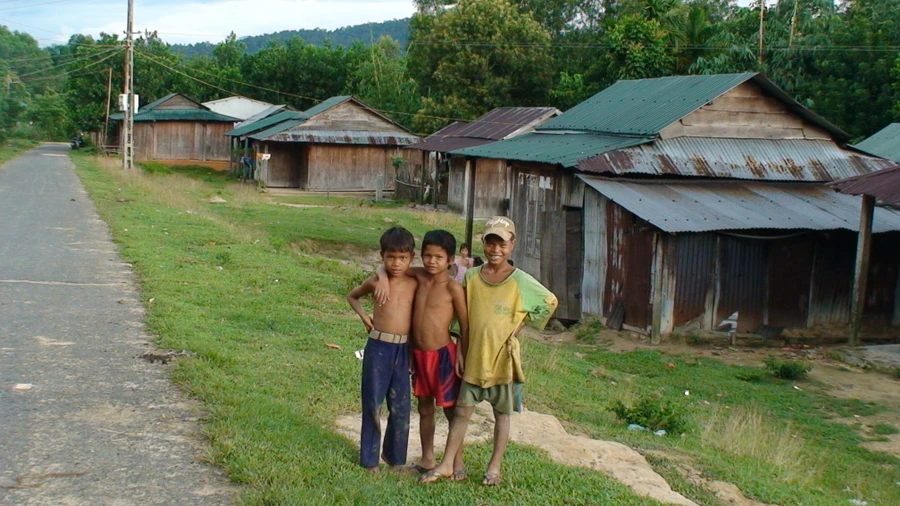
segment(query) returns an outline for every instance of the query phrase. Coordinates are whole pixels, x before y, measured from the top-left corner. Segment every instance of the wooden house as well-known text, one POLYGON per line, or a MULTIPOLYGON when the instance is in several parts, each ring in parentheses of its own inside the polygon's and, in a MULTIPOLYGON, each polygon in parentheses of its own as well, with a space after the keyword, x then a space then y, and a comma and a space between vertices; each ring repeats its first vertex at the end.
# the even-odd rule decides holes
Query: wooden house
POLYGON ((327 100, 303 112, 284 111, 228 132, 228 136, 248 139, 252 143, 258 164, 259 179, 270 187, 285 187, 316 191, 374 191, 380 179, 385 187, 392 189, 395 177, 395 165, 415 163, 414 156, 402 147, 420 141, 418 137, 362 102, 350 96, 339 96, 327 100))
POLYGON ((468 167, 464 156, 453 156, 450 152, 457 149, 480 146, 501 140, 513 138, 532 131, 537 127, 561 113, 558 109, 550 107, 501 107, 491 111, 470 122, 455 122, 427 138, 422 142, 408 147, 423 152, 424 179, 437 188, 440 203, 446 203, 451 210, 467 216, 469 209, 469 189, 475 189, 473 213, 475 220, 506 213, 508 209, 510 190, 508 166, 504 160, 481 158, 474 161, 479 167, 468 167))
MULTIPOLYGON (((136 160, 153 160, 165 163, 196 163, 220 169, 227 169, 231 155, 230 140, 223 135, 233 128, 238 119, 213 112, 203 105, 179 93, 172 93, 139 109, 134 116, 134 152, 136 160)), ((123 119, 123 114, 111 115, 111 119, 119 120, 123 119)), ((120 135, 119 146, 123 142, 120 135)), ((121 123, 118 129, 121 136, 121 123)))
MULTIPOLYGON (((892 163, 845 146, 848 135, 791 98, 761 74, 741 74, 676 77, 619 82, 525 136, 452 152, 459 156, 508 160, 513 186, 509 216, 517 223, 518 235, 513 261, 551 288, 560 299, 559 318, 576 320, 587 314, 658 338, 683 324, 713 330, 736 313, 736 331, 847 325, 860 199, 831 192, 823 183, 888 167, 892 163)), ((866 316, 870 325, 900 325, 900 212, 879 208, 875 214, 875 237, 871 270, 879 281, 868 289, 866 316)))

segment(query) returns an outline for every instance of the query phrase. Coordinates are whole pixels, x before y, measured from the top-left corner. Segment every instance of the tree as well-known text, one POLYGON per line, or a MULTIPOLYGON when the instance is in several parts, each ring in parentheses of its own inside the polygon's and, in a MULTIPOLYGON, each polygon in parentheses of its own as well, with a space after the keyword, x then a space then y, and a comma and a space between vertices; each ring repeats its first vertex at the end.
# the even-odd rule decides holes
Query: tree
POLYGON ((411 79, 407 70, 406 59, 401 53, 400 46, 396 40, 386 36, 380 39, 367 50, 370 56, 362 61, 353 74, 354 81, 350 87, 350 92, 371 106, 394 118, 397 122, 407 127, 411 127, 414 114, 422 105, 416 82, 411 79))
MULTIPOLYGON (((509 0, 461 0, 455 7, 434 14, 416 13, 411 24, 410 71, 419 84, 421 93, 426 96, 419 116, 423 118, 438 116, 454 110, 464 118, 478 115, 499 106, 545 106, 553 75, 553 65, 550 48, 550 34, 527 13, 523 15, 509 0)), ((416 122, 417 130, 427 131, 441 123, 446 124, 458 116, 450 116, 441 122, 416 122)))
POLYGON ((614 80, 625 79, 636 79, 666 76, 674 70, 675 59, 666 43, 668 32, 662 28, 660 22, 654 19, 648 19, 634 15, 625 15, 616 20, 608 30, 605 39, 607 50, 605 65, 606 75, 614 80))

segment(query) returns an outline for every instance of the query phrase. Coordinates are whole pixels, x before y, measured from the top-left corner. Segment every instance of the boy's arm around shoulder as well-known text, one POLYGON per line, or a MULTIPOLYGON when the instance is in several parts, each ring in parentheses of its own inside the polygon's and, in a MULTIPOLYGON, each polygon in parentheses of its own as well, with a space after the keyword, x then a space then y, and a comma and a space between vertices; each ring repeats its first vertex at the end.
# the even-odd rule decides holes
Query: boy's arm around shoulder
MULTIPOLYGON (((374 279, 374 294, 376 303, 380 305, 387 303, 390 299, 390 286, 386 270, 383 264, 379 264, 376 268, 374 279)), ((425 276, 427 271, 422 267, 409 267, 406 272, 406 275, 412 277, 418 281, 421 276, 425 276)))
POLYGON ((543 329, 558 306, 558 299, 552 292, 529 274, 522 272, 518 280, 523 300, 524 309, 528 313, 524 321, 524 323, 538 330, 543 329))
POLYGON ((461 284, 451 279, 448 285, 448 289, 451 295, 453 305, 455 314, 459 323, 460 331, 460 337, 457 348, 457 355, 456 372, 459 377, 462 377, 465 369, 465 358, 467 353, 468 347, 469 330, 468 315, 465 290, 461 284))
POLYGON ((360 298, 375 291, 375 276, 369 278, 360 285, 351 291, 347 296, 347 300, 350 305, 359 316, 366 328, 367 332, 372 330, 374 327, 374 322, 363 306, 360 298))

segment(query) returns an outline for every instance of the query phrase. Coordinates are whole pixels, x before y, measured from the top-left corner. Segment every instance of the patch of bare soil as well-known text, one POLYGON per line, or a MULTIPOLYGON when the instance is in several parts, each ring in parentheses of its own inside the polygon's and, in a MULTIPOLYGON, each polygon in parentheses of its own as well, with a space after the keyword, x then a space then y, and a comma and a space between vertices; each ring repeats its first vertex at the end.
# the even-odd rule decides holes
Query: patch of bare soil
POLYGON ((711 492, 726 505, 733 506, 772 506, 767 503, 760 502, 746 497, 738 487, 729 483, 707 478, 699 471, 695 469, 691 466, 683 463, 678 466, 679 471, 685 478, 688 481, 696 486, 703 488, 711 492))
MULTIPOLYGON (((697 506, 694 502, 675 492, 662 477, 655 472, 643 456, 633 449, 620 443, 592 439, 568 434, 558 419, 553 416, 530 411, 512 415, 510 440, 544 449, 555 461, 568 465, 590 468, 607 474, 631 488, 639 495, 652 498, 665 504, 688 505, 697 506)), ((483 403, 476 408, 467 432, 466 443, 470 444, 486 440, 492 436, 493 418, 489 405, 483 403)), ((341 417, 337 421, 338 431, 358 444, 361 421, 359 415, 341 417)), ((409 453, 411 462, 422 454, 418 438, 418 416, 411 416, 409 453)), ((444 420, 439 422, 434 441, 442 442, 446 440, 448 423, 444 420)))

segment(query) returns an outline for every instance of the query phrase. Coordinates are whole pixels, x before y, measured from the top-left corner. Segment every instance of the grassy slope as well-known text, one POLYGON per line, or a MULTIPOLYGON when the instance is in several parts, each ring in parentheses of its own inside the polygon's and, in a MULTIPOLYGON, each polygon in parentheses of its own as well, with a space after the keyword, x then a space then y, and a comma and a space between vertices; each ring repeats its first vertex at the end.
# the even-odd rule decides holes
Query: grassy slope
MULTIPOLYGON (((77 156, 78 170, 126 258, 140 274, 150 330, 158 336, 160 348, 189 349, 197 355, 179 363, 175 378, 210 409, 207 431, 213 443, 209 460, 226 468, 234 480, 247 485, 246 504, 379 503, 453 504, 655 504, 601 474, 555 464, 539 451, 514 444, 506 461, 507 486, 486 490, 472 482, 421 487, 408 477, 366 475, 355 464, 358 455, 352 444, 333 431, 334 418, 357 410, 359 363, 350 352, 363 346, 362 327, 347 306, 343 295, 364 276, 355 264, 335 259, 341 254, 375 250, 380 232, 391 223, 408 226, 419 239, 426 230, 440 226, 460 235, 463 222, 443 214, 420 215, 403 208, 372 208, 340 200, 337 207, 293 208, 263 203, 249 186, 230 183, 221 175, 193 169, 189 178, 168 174, 122 176, 118 171, 101 171, 94 159, 77 156), (228 200, 225 204, 209 204, 204 199, 217 194, 228 200), (327 348, 326 343, 339 344, 343 351, 327 348)), ((651 461, 676 489, 703 504, 719 504, 715 498, 678 477, 678 455, 708 476, 730 482, 767 503, 831 505, 862 497, 872 504, 900 504, 898 460, 857 448, 860 438, 849 427, 828 421, 832 414, 865 414, 879 407, 826 398, 808 384, 800 392, 787 383, 761 380, 743 369, 691 357, 669 357, 656 352, 610 353, 597 346, 524 343, 529 382, 526 392, 529 408, 558 415, 574 431, 617 440, 652 453, 651 461), (605 408, 610 400, 655 393, 685 405, 695 429, 685 437, 660 437, 626 431, 605 408)), ((490 448, 484 444, 466 450, 472 476, 482 473, 490 448)))

